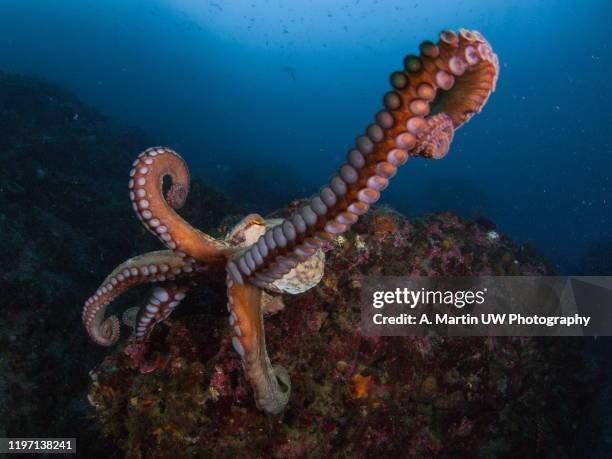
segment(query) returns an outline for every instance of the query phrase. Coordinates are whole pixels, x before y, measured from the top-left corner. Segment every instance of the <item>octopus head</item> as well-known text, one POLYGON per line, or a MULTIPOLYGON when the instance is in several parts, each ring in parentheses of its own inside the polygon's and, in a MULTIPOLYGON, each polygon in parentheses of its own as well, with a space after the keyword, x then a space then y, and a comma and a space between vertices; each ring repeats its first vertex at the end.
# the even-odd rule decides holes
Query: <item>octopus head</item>
POLYGON ((224 238, 226 243, 231 247, 235 249, 243 249, 249 247, 256 242, 264 233, 266 229, 266 222, 264 218, 257 214, 249 214, 244 218, 229 231, 224 238))
MULTIPOLYGON (((319 249, 310 257, 304 261, 299 263, 290 271, 281 278, 267 285, 267 290, 277 293, 298 294, 302 293, 316 286, 322 278, 324 273, 325 257, 323 251, 319 249)), ((270 219, 266 221, 267 229, 278 225, 282 223, 283 219, 270 219)))
POLYGON ((316 286, 322 278, 324 273, 325 257, 323 251, 319 249, 310 257, 304 261, 298 264, 288 273, 281 278, 268 285, 268 290, 279 293, 298 294, 302 293, 316 286))
MULTIPOLYGON (((325 257, 323 251, 319 249, 309 258, 299 263, 290 271, 281 278, 274 281, 266 285, 265 289, 275 293, 300 294, 312 288, 318 284, 322 278, 324 273, 325 257)), ((274 227, 282 223, 283 219, 270 219, 266 220, 262 217, 256 214, 250 214, 242 220, 226 235, 225 240, 233 249, 246 250, 258 241, 267 229, 274 227)))

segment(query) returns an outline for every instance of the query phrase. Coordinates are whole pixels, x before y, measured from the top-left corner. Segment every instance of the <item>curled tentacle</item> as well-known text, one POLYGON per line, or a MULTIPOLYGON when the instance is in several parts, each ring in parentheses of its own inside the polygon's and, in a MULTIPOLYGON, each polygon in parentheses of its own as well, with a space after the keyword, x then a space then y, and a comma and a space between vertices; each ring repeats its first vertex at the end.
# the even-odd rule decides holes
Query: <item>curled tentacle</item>
POLYGON ((189 287, 178 285, 172 282, 165 282, 158 286, 154 289, 148 302, 140 311, 137 320, 133 337, 135 341, 147 341, 155 325, 167 319, 172 312, 180 303, 185 297, 189 287))
POLYGON ((233 257, 227 268, 235 281, 242 284, 245 279, 258 286, 265 287, 286 275, 300 263, 312 256, 322 245, 348 230, 378 199, 399 167, 411 156, 439 159, 447 153, 455 130, 481 110, 495 86, 499 69, 497 57, 486 40, 478 32, 462 30, 458 35, 451 31, 443 31, 437 44, 427 41, 421 44, 419 56, 409 55, 404 59, 405 69, 391 74, 391 83, 394 89, 383 97, 384 108, 376 116, 375 122, 368 126, 365 134, 357 138, 355 147, 348 152, 347 161, 322 189, 300 210, 275 227, 268 230, 247 250, 233 257))
POLYGON ((116 316, 105 317, 106 308, 108 304, 131 286, 151 282, 172 280, 191 276, 198 268, 198 263, 192 258, 170 251, 158 251, 141 255, 128 260, 117 267, 111 273, 102 283, 96 292, 85 302, 82 315, 82 319, 88 333, 94 342, 103 346, 111 346, 118 340, 120 324, 116 316))
POLYGON ((181 251, 200 261, 222 260, 229 248, 223 241, 219 241, 194 228, 177 214, 174 209, 180 209, 184 204, 188 195, 190 181, 187 166, 181 157, 171 149, 160 147, 146 149, 134 162, 133 168, 130 172, 129 188, 134 210, 147 229, 170 249, 181 251), (166 175, 173 180, 166 197, 163 196, 163 180, 166 175))
POLYGON ((254 390, 256 403, 259 408, 271 414, 278 414, 283 410, 288 402, 290 394, 290 380, 288 374, 284 368, 278 365, 272 365, 266 350, 265 337, 263 323, 262 290, 252 285, 241 285, 233 281, 228 274, 227 282, 228 290, 228 310, 230 314, 229 320, 233 335, 232 344, 236 352, 240 355, 246 376, 254 390))
POLYGON ((427 119, 428 127, 426 131, 417 135, 418 144, 415 150, 415 155, 430 159, 441 159, 447 154, 454 135, 454 128, 452 120, 446 113, 442 112, 427 119))

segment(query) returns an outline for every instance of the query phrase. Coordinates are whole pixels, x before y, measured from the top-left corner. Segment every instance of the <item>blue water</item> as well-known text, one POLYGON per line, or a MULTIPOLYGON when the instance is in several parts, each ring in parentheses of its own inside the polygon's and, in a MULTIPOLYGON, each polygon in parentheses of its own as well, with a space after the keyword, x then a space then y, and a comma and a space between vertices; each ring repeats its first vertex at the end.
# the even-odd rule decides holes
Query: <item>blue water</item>
POLYGON ((490 40, 501 61, 499 85, 483 112, 457 133, 450 154, 441 162, 412 161, 400 171, 381 200, 410 215, 449 209, 469 217, 484 216, 496 222, 500 230, 518 241, 530 241, 563 273, 612 274, 611 200, 612 54, 609 27, 612 22, 612 5, 608 0, 566 1, 362 1, 148 0, 0 1, 0 69, 43 77, 66 87, 123 125, 140 127, 187 158, 192 173, 216 185, 255 211, 266 212, 315 191, 338 168, 353 140, 372 119, 388 86, 388 74, 401 66, 403 55, 416 51, 420 40, 435 39, 441 29, 464 27, 479 30, 490 40))

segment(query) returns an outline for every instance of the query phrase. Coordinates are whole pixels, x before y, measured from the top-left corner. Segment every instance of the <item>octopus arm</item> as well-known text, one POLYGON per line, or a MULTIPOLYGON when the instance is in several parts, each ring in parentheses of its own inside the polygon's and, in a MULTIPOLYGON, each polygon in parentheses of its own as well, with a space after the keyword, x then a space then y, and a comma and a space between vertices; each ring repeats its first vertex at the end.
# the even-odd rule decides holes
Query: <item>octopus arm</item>
POLYGON ((140 310, 138 319, 135 325, 134 336, 134 341, 147 341, 155 325, 167 319, 174 310, 185 297, 188 291, 188 287, 171 282, 165 282, 154 288, 146 305, 140 310))
POLYGON ((234 280, 241 284, 245 281, 264 288, 285 276, 300 263, 309 258, 328 241, 347 231, 380 197, 399 167, 412 156, 439 160, 448 152, 455 130, 481 110, 496 85, 499 63, 489 44, 478 32, 461 29, 458 34, 448 30, 441 33, 438 43, 426 41, 420 45, 420 55, 408 55, 404 60, 404 70, 393 72, 390 79, 393 89, 383 96, 383 108, 348 152, 346 161, 324 187, 294 214, 266 232, 248 249, 232 257, 228 269, 234 280))
POLYGON ((288 374, 284 368, 278 365, 272 365, 266 350, 265 337, 263 323, 262 290, 255 286, 249 284, 241 285, 235 282, 228 276, 227 282, 228 290, 228 309, 230 313, 229 321, 233 331, 232 344, 236 352, 240 355, 246 376, 254 390, 256 405, 261 409, 271 414, 280 413, 285 407, 288 401, 290 393, 290 382, 288 374))
POLYGON ((167 250, 151 252, 132 258, 117 266, 102 283, 95 293, 85 302, 82 315, 82 319, 88 333, 94 342, 100 345, 107 346, 113 345, 119 338, 120 324, 119 319, 115 316, 105 317, 106 307, 116 298, 132 286, 145 283, 187 278, 197 269, 197 262, 192 258, 167 250))
POLYGON ((171 149, 162 147, 155 147, 146 150, 137 157, 130 172, 129 189, 133 207, 138 217, 146 228, 170 249, 180 251, 200 261, 223 260, 230 249, 224 241, 217 240, 193 227, 176 213, 174 209, 179 209, 184 205, 189 191, 190 181, 188 169, 183 159, 171 149), (163 181, 166 176, 171 177, 172 183, 164 199, 163 193, 163 181))

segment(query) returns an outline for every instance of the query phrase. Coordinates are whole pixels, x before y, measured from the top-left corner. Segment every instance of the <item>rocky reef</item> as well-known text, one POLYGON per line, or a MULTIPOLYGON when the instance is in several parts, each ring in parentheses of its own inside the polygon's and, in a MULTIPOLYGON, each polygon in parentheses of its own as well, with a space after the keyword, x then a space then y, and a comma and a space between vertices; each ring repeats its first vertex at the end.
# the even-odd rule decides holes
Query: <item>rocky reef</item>
POLYGON ((121 345, 92 372, 89 399, 104 433, 118 442, 129 457, 370 457, 383 454, 387 457, 467 457, 477 452, 483 457, 502 457, 510 454, 567 455, 593 391, 595 374, 584 370, 579 340, 547 340, 512 338, 367 338, 360 334, 360 287, 364 275, 534 275, 551 273, 543 261, 531 249, 516 245, 496 231, 489 222, 476 223, 447 212, 410 220, 387 208, 378 208, 340 239, 328 253, 325 276, 319 286, 302 295, 284 297, 286 308, 264 322, 271 359, 288 369, 294 386, 287 411, 274 418, 257 410, 230 343, 221 280, 176 311, 174 316, 155 329, 146 362, 132 359, 134 345, 121 345))
MULTIPOLYGON (((91 344, 81 326, 80 311, 83 300, 105 274, 125 256, 157 247, 133 215, 126 187, 129 168, 135 154, 155 142, 139 131, 121 129, 67 92, 41 80, 0 72, 0 262, 1 266, 0 315, 0 436, 78 436, 85 452, 103 450, 109 443, 102 440, 94 423, 86 422, 89 408, 85 395, 89 370, 108 352, 91 344)), ((190 199, 198 202, 188 208, 189 218, 206 228, 216 225, 233 207, 219 192, 195 180, 190 199)))
MULTIPOLYGON (((286 307, 265 322, 271 359, 288 369, 293 383, 289 408, 277 417, 258 412, 229 339, 223 279, 212 279, 155 329, 146 357, 125 340, 114 349, 100 348, 89 341, 80 321, 81 304, 107 272, 127 257, 159 247, 134 217, 127 194, 127 172, 136 152, 157 143, 141 132, 122 130, 70 94, 40 80, 0 73, 0 252, 2 288, 0 294, 0 436, 77 436, 79 455, 114 457, 370 457, 381 454, 390 457, 460 457, 464 456, 503 457, 513 454, 569 457, 577 432, 601 383, 599 372, 585 364, 582 340, 401 338, 366 338, 359 332, 359 294, 364 275, 507 275, 546 274, 552 272, 532 247, 514 244, 486 220, 470 221, 448 212, 409 219, 385 207, 376 209, 337 241, 327 256, 326 274, 319 286, 303 295, 284 297, 286 307)), ((195 180, 182 215, 194 225, 212 234, 221 234, 246 211, 230 202, 219 192, 195 180)), ((113 306, 117 311, 143 303, 147 292, 141 288, 113 306)))

